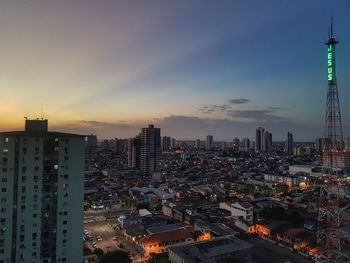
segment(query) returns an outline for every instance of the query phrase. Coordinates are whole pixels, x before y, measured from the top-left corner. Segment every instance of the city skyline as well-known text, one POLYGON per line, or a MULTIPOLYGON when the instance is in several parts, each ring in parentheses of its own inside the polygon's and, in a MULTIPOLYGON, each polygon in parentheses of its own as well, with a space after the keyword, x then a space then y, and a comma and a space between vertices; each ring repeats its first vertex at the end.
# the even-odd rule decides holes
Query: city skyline
POLYGON ((41 116, 40 109, 43 104, 44 117, 49 119, 51 130, 62 130, 85 134, 95 133, 101 138, 130 137, 143 127, 150 123, 162 128, 162 134, 180 139, 204 139, 206 135, 212 134, 215 140, 230 140, 234 137, 254 139, 255 128, 262 126, 274 134, 274 140, 285 140, 288 131, 293 133, 296 141, 311 140, 323 136, 326 93, 326 40, 331 8, 335 16, 335 33, 340 42, 337 48, 337 75, 343 115, 344 137, 348 137, 350 132, 350 108, 345 99, 350 96, 349 86, 350 78, 346 72, 350 57, 347 45, 350 41, 346 28, 349 22, 346 11, 350 4, 343 1, 334 1, 331 6, 327 1, 292 2, 280 1, 221 2, 220 5, 209 2, 178 2, 174 3, 154 1, 150 4, 107 1, 100 5, 93 1, 49 3, 35 1, 30 4, 17 2, 0 4, 0 29, 3 39, 0 45, 2 53, 0 84, 3 88, 3 95, 6 99, 0 107, 1 113, 0 130, 20 129, 23 115, 33 118, 41 116))

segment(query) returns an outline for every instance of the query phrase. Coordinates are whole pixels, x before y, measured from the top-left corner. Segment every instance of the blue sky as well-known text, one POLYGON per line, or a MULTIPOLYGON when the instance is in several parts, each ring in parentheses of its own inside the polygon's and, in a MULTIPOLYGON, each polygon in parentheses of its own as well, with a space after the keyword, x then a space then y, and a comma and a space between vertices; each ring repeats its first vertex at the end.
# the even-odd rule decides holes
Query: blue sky
POLYGON ((254 137, 255 128, 260 125, 270 129, 276 140, 284 139, 287 131, 292 131, 296 140, 311 140, 323 134, 326 92, 326 49, 325 42, 332 8, 335 19, 335 32, 340 43, 337 47, 337 75, 345 137, 350 135, 349 77, 350 53, 349 17, 350 1, 292 1, 275 0, 189 1, 85 1, 33 1, 29 2, 15 1, 0 3, 1 58, 0 65, 0 88, 6 100, 0 107, 0 129, 13 129, 21 127, 23 116, 36 117, 40 115, 40 105, 43 104, 45 117, 49 118, 52 129, 86 133, 96 133, 101 137, 130 137, 137 133, 139 128, 151 122, 162 128, 162 134, 182 139, 202 138, 209 133, 219 140, 230 140, 234 137, 254 137))

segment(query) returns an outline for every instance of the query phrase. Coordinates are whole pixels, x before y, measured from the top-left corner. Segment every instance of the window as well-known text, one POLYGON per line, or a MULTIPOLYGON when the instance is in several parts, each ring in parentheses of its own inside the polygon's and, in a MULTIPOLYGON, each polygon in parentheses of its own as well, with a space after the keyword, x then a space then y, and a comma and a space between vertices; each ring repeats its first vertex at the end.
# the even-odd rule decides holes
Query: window
POLYGON ((2 178, 2 182, 4 183, 7 182, 7 178, 2 178))
POLYGON ((65 219, 63 222, 63 225, 67 225, 67 221, 65 219))
POLYGON ((3 149, 3 153, 7 153, 8 151, 8 149, 3 149))
POLYGON ((2 192, 6 192, 7 190, 7 188, 2 188, 1 190, 2 192))
POLYGON ((4 143, 8 143, 9 142, 9 138, 7 136, 4 141, 6 142, 4 143))

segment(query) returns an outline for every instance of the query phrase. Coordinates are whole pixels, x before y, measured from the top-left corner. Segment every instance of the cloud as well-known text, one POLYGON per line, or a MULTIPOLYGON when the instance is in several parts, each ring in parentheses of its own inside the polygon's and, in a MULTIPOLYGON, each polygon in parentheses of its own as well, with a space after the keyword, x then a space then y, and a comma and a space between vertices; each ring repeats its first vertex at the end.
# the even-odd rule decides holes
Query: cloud
POLYGON ((205 114, 210 114, 214 112, 220 112, 224 113, 229 111, 232 107, 232 105, 244 104, 250 102, 250 99, 241 98, 239 99, 233 99, 229 100, 227 104, 218 105, 212 104, 214 105, 206 105, 201 108, 196 112, 200 113, 205 114))
POLYGON ((232 99, 228 101, 232 104, 243 104, 247 103, 251 101, 250 99, 240 98, 242 99, 232 99))
POLYGON ((283 111, 288 109, 284 107, 269 106, 268 105, 268 109, 273 110, 283 110, 283 111))
POLYGON ((273 114, 276 112, 273 110, 238 110, 236 111, 230 111, 229 110, 228 115, 235 118, 240 118, 252 121, 258 121, 262 122, 271 121, 275 122, 276 121, 290 121, 289 119, 284 117, 273 114))

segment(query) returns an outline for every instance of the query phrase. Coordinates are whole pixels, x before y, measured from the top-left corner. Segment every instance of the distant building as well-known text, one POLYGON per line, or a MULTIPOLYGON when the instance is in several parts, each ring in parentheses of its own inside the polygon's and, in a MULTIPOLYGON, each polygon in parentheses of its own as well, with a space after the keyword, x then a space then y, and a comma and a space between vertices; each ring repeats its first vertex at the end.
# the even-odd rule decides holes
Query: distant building
POLYGON ((167 151, 171 149, 172 148, 171 145, 171 141, 172 141, 171 137, 165 136, 163 137, 162 138, 162 149, 163 151, 167 151))
POLYGON ((235 137, 233 140, 233 149, 235 150, 239 150, 240 148, 240 142, 239 138, 235 137))
POLYGON ((128 149, 128 140, 126 139, 120 139, 116 138, 112 140, 111 139, 112 149, 114 153, 123 154, 127 153, 128 149))
POLYGON ((213 263, 227 262, 230 262, 227 260, 232 260, 232 262, 240 262, 245 263, 252 262, 252 252, 251 254, 252 245, 232 235, 228 235, 215 238, 210 240, 197 242, 183 245, 179 245, 173 246, 169 248, 169 261, 172 263, 196 263, 200 262, 213 263))
POLYGON ((255 147, 256 152, 260 152, 265 150, 262 149, 265 149, 265 142, 264 137, 265 129, 261 127, 260 127, 256 130, 256 134, 255 147))
POLYGON ((269 133, 268 131, 261 127, 259 127, 256 131, 256 137, 255 146, 255 150, 258 152, 268 152, 272 150, 272 133, 269 133))
POLYGON ((146 128, 142 128, 141 133, 141 173, 151 175, 160 171, 161 144, 161 132, 160 128, 156 128, 151 124, 146 128))
POLYGON ((195 146, 197 150, 198 149, 201 149, 201 143, 200 139, 197 139, 196 142, 195 146))
POLYGON ((85 142, 85 158, 86 162, 93 162, 97 156, 97 136, 92 134, 87 136, 86 135, 85 142))
POLYGON ((264 139, 265 149, 264 147, 263 151, 268 152, 272 151, 272 133, 271 133, 267 131, 265 131, 264 135, 264 139))
POLYGON ((25 131, 0 132, 0 166, 1 188, 0 196, 1 202, 0 219, 0 262, 20 263, 25 262, 83 262, 83 212, 85 136, 79 135, 48 131, 48 120, 26 120, 25 131))
POLYGON ((293 155, 296 156, 304 156, 304 147, 302 145, 298 145, 294 147, 293 150, 293 155))
POLYGON ((242 141, 243 152, 244 151, 249 151, 250 147, 250 142, 249 138, 244 138, 242 141))
POLYGON ((317 138, 315 142, 315 149, 318 154, 322 154, 324 146, 324 138, 317 138))
POLYGON ((139 135, 134 138, 132 138, 128 139, 128 167, 134 169, 141 169, 141 136, 139 135))
POLYGON ((346 138, 344 140, 344 147, 345 151, 350 152, 350 137, 346 138))
POLYGON ((207 135, 206 138, 206 150, 211 151, 213 148, 213 136, 211 135, 207 135))
POLYGON ((176 139, 174 138, 171 139, 170 147, 171 149, 175 149, 176 147, 176 139))
POLYGON ((288 154, 292 154, 293 152, 293 145, 294 143, 293 138, 293 134, 289 132, 287 134, 286 147, 286 151, 288 154))

